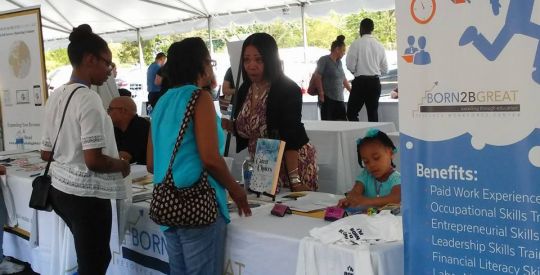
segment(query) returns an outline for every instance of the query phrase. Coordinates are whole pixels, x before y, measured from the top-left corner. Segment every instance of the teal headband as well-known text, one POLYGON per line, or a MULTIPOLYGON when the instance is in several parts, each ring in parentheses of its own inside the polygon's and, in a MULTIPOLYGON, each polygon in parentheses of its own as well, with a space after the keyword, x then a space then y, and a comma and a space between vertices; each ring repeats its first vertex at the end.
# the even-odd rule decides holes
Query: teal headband
POLYGON ((368 129, 364 137, 365 138, 360 138, 356 140, 356 143, 358 147, 363 143, 366 138, 373 139, 380 135, 381 135, 381 140, 380 140, 383 144, 392 148, 394 149, 392 151, 395 155, 398 151, 399 150, 397 148, 385 133, 380 131, 380 130, 373 128, 369 128, 371 129, 368 129))

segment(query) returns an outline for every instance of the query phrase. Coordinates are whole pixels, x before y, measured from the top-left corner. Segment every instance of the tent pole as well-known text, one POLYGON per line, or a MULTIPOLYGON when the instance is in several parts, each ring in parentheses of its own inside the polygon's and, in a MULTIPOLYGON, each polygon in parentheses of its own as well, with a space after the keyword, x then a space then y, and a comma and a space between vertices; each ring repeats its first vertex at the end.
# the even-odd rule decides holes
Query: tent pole
POLYGON ((212 28, 211 26, 212 22, 211 23, 212 19, 211 16, 209 16, 207 17, 208 27, 208 37, 210 49, 210 53, 211 55, 214 54, 214 48, 212 36, 212 28))
POLYGON ((301 5, 301 13, 302 27, 303 35, 304 59, 304 63, 307 63, 307 49, 308 45, 307 40, 307 34, 305 18, 305 2, 302 2, 301 5))
POLYGON ((138 43, 139 57, 139 65, 141 70, 145 67, 146 67, 144 59, 144 57, 142 45, 142 38, 140 34, 140 29, 137 29, 137 39, 138 43))

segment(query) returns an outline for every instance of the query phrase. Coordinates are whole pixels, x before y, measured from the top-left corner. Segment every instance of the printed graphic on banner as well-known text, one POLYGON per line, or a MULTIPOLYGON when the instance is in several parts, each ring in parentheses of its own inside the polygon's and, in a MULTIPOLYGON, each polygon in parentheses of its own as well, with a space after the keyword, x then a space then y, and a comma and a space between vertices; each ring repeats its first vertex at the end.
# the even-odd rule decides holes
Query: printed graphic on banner
POLYGON ((426 65, 431 63, 431 57, 428 51, 425 50, 427 41, 423 35, 418 38, 418 47, 415 46, 415 39, 416 39, 413 35, 409 35, 407 39, 408 46, 405 51, 402 57, 407 63, 412 63, 416 65, 426 65))
POLYGON ((140 204, 142 205, 132 205, 128 215, 126 228, 127 232, 124 241, 121 246, 121 251, 113 253, 111 265, 119 274, 131 274, 135 273, 154 274, 169 274, 168 256, 165 246, 165 239, 161 231, 159 226, 151 221, 148 216, 148 205, 140 204))
MULTIPOLYGON (((521 34, 539 40, 538 49, 535 56, 532 71, 532 78, 540 85, 540 25, 532 22, 532 16, 534 0, 510 0, 504 25, 492 43, 474 26, 469 26, 462 35, 459 41, 459 45, 463 46, 471 43, 480 53, 484 55, 486 59, 494 62, 497 58, 511 40, 515 34, 521 34)), ((494 16, 499 16, 502 6, 499 0, 491 0, 490 2, 492 11, 494 16)))
POLYGON ((482 1, 452 0, 414 1, 396 1, 396 14, 398 25, 398 51, 403 55, 399 61, 400 73, 400 91, 408 96, 400 98, 400 131, 402 187, 405 245, 405 274, 540 274, 540 152, 540 19, 540 0, 498 0, 482 1), (427 54, 417 60, 416 55, 423 49, 427 54))
POLYGON ((0 98, 2 119, 3 149, 7 150, 20 149, 38 149, 41 141, 41 124, 46 90, 40 87, 46 87, 45 76, 45 70, 40 13, 40 9, 27 9, 0 14, 0 98))
POLYGON ((434 0, 411 0, 410 10, 412 17, 417 23, 421 24, 425 24, 429 23, 435 14, 436 8, 436 1, 434 0))
POLYGON ((421 116, 426 117, 433 113, 443 113, 447 117, 492 117, 504 115, 505 116, 519 116, 520 106, 518 101, 519 91, 515 90, 502 91, 498 90, 488 91, 463 91, 443 90, 438 87, 440 81, 435 81, 425 92, 417 109, 413 110, 413 117, 417 117, 421 116))

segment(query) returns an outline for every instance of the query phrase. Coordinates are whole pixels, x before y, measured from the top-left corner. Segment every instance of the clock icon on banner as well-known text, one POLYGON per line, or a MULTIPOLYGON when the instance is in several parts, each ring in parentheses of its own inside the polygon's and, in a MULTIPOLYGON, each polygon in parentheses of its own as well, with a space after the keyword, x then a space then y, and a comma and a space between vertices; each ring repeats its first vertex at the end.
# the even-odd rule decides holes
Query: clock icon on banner
POLYGON ((431 21, 431 20, 435 14, 436 8, 436 0, 412 0, 410 8, 410 11, 413 18, 417 23, 422 24, 426 24, 431 21))

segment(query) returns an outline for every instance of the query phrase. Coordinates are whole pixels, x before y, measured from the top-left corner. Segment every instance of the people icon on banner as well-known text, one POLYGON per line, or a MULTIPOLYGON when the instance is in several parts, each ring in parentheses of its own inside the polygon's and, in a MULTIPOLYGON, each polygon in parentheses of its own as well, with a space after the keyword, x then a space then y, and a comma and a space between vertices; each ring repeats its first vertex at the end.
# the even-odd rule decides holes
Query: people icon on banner
POLYGON ((418 39, 418 48, 414 46, 416 38, 412 35, 409 35, 407 40, 409 47, 406 48, 402 56, 404 60, 408 63, 412 63, 416 65, 426 65, 431 63, 431 57, 429 52, 425 50, 427 42, 426 36, 420 36, 418 39))
POLYGON ((407 39, 409 47, 405 50, 404 54, 407 55, 414 55, 418 50, 417 46, 416 48, 415 46, 414 48, 415 38, 413 35, 409 35, 407 39))
POLYGON ((418 45, 420 49, 419 51, 415 53, 414 58, 414 64, 417 65, 426 65, 431 63, 431 58, 429 52, 425 51, 426 43, 426 39, 423 35, 418 38, 418 45))
MULTIPOLYGON (((532 14, 535 0, 510 0, 508 6, 505 23, 493 43, 489 42, 485 36, 477 30, 476 26, 470 26, 465 29, 459 41, 459 46, 464 46, 470 43, 490 61, 495 61, 515 34, 519 34, 540 40, 540 25, 532 22, 532 14)), ((532 78, 536 83, 540 84, 540 42, 539 42, 534 60, 532 72, 532 78)), ((502 7, 499 0, 490 0, 491 9, 494 15, 499 16, 502 7)))

